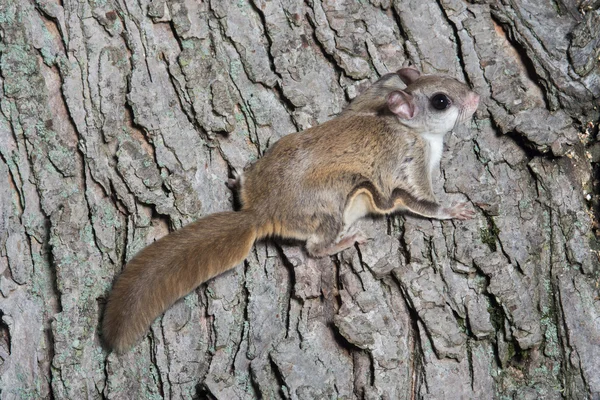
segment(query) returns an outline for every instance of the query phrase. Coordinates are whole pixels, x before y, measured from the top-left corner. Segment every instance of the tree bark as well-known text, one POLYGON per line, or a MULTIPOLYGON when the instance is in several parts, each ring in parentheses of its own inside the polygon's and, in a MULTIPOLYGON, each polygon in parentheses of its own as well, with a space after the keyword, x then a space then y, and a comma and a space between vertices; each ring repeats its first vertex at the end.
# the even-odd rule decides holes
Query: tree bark
POLYGON ((599 194, 600 3, 596 0, 437 0, 305 1, 95 0, 0 0, 0 398, 105 399, 169 398, 266 399, 375 399, 600 398, 600 326, 598 214, 599 194), (478 212, 473 221, 432 221, 403 215, 360 222, 372 240, 329 259, 314 260, 296 243, 260 242, 242 265, 198 288, 154 322, 148 335, 132 350, 120 356, 103 349, 99 322, 112 282, 128 259, 150 242, 208 213, 233 209, 233 198, 225 183, 232 170, 243 170, 280 137, 329 120, 373 80, 410 62, 427 73, 446 73, 470 83, 483 98, 473 123, 449 134, 436 185, 441 202, 469 201, 478 212))

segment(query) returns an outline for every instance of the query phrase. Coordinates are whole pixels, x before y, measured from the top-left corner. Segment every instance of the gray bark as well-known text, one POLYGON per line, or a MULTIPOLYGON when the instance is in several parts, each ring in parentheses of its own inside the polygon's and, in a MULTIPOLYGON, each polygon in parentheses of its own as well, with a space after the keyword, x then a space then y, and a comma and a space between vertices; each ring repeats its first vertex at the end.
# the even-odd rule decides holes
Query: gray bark
POLYGON ((591 0, 479 0, 265 1, 133 0, 0 0, 0 398, 76 399, 195 398, 241 399, 264 398, 319 399, 600 398, 600 325, 598 224, 598 100, 600 96, 600 2, 591 0), (370 81, 409 62, 427 72, 448 73, 470 83, 484 98, 473 124, 449 134, 436 186, 442 202, 470 201, 479 214, 474 220, 439 222, 404 216, 366 220, 360 226, 373 239, 330 259, 312 260, 295 243, 259 242, 244 264, 198 288, 155 321, 148 335, 131 351, 118 357, 102 348, 98 323, 113 280, 128 259, 148 243, 210 212, 233 209, 233 197, 224 184, 231 169, 241 170, 282 136, 329 120, 370 81))

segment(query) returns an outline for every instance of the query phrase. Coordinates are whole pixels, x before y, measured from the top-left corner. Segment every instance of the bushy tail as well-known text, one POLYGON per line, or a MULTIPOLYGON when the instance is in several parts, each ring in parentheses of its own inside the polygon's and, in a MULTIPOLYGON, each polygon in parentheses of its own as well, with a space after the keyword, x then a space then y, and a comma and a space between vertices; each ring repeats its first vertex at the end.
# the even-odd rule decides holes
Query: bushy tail
POLYGON ((255 216, 249 210, 239 212, 225 212, 209 215, 164 237, 140 251, 126 266, 114 285, 106 306, 103 321, 103 338, 107 345, 118 352, 123 352, 136 343, 147 330, 154 319, 161 314, 176 301, 209 279, 235 266, 246 258, 257 238, 257 225, 255 216))

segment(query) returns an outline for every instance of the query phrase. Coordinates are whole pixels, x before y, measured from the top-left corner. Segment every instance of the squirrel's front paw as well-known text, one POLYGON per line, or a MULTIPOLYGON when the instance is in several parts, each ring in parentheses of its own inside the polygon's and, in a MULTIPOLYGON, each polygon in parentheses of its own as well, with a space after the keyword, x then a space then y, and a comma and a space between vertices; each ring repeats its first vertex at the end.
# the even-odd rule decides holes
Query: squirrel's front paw
POLYGON ((475 211, 470 208, 467 203, 463 202, 464 203, 459 203, 449 208, 445 208, 444 210, 447 215, 449 219, 456 219, 463 220, 472 219, 476 215, 475 211))

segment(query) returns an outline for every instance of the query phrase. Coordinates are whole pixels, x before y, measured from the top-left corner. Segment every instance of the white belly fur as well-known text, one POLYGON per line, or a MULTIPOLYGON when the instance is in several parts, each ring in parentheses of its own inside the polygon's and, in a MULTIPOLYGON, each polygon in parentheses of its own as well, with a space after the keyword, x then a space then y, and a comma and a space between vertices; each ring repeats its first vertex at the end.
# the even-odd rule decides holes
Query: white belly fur
POLYGON ((351 203, 347 207, 344 211, 344 217, 343 215, 344 224, 345 230, 352 225, 358 220, 366 216, 375 210, 371 210, 371 203, 369 197, 365 194, 360 194, 353 198, 351 203))
POLYGON ((432 176, 434 168, 439 168, 439 166, 443 150, 443 134, 422 134, 423 139, 425 139, 429 146, 429 168, 430 176, 432 176))

